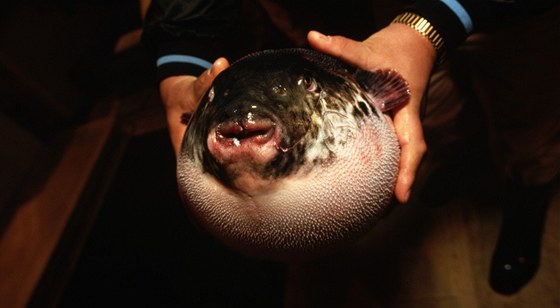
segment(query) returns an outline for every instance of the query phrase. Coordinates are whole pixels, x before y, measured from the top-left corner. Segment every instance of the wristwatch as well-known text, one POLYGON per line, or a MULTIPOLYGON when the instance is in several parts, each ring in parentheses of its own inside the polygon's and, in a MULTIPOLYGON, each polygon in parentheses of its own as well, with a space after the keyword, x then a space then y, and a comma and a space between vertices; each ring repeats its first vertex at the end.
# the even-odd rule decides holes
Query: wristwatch
POLYGON ((443 38, 439 33, 436 28, 432 26, 430 22, 421 16, 415 13, 409 12, 404 12, 396 17, 391 23, 399 23, 404 24, 412 28, 418 32, 427 39, 431 43, 435 50, 437 55, 437 62, 442 63, 445 58, 445 42, 443 38))

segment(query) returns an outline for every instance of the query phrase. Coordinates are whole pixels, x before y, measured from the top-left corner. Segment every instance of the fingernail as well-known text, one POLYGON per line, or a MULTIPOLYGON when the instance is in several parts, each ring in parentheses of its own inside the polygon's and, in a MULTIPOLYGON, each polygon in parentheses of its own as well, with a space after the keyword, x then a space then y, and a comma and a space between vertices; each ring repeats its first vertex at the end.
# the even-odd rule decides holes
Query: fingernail
POLYGON ((319 32, 315 31, 316 35, 316 38, 320 40, 326 40, 324 41, 330 40, 331 37, 327 35, 325 35, 319 32))
POLYGON ((316 36, 318 39, 325 40, 326 38, 327 37, 323 34, 318 32, 316 32, 316 36))

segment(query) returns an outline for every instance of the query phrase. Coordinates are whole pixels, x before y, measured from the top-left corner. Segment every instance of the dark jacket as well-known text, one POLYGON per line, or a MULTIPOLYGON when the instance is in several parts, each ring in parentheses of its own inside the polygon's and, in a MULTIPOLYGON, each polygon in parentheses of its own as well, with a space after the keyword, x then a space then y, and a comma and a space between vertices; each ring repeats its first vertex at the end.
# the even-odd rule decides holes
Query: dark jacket
MULTIPOLYGON (((282 42, 289 46, 289 40, 273 40, 272 36, 282 36, 279 32, 270 29, 274 28, 263 11, 255 10, 262 1, 240 0, 153 0, 146 17, 143 38, 144 43, 156 59, 168 59, 158 64, 158 79, 174 75, 199 75, 207 65, 219 56, 226 56, 231 60, 256 49, 282 47, 282 42), (171 55, 183 55, 190 56, 184 61, 169 60, 171 55), (202 64, 198 59, 208 61, 202 64)), ((505 26, 524 20, 558 5, 559 0, 459 0, 473 25, 472 29, 466 29, 465 22, 444 2, 451 3, 458 1, 418 0, 404 10, 413 11, 430 21, 446 41, 446 49, 452 49, 462 43, 470 33, 480 31, 490 31, 497 27, 505 26)), ((362 3, 371 1, 348 1, 333 3, 322 1, 267 0, 287 8, 293 20, 303 20, 303 23, 294 23, 287 26, 296 28, 302 25, 321 30, 314 21, 322 16, 327 21, 323 24, 339 27, 331 31, 342 34, 340 28, 347 24, 372 34, 375 30, 374 26, 360 21, 371 20, 373 16, 356 15, 366 13, 362 3)))

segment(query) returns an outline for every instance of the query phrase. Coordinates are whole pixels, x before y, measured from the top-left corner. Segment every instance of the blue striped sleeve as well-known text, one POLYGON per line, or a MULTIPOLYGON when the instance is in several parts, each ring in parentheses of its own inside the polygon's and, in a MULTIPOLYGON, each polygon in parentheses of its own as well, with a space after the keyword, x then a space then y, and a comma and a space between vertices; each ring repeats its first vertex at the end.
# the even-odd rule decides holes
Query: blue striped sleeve
POLYGON ((192 64, 201 67, 205 69, 209 69, 212 65, 212 63, 200 58, 192 56, 187 55, 173 54, 168 55, 164 55, 157 59, 156 63, 157 67, 167 64, 171 63, 175 63, 192 64))
POLYGON ((443 3, 454 13, 461 22, 464 28, 466 33, 468 34, 472 33, 474 28, 472 20, 470 16, 463 6, 457 1, 455 0, 439 0, 443 3))

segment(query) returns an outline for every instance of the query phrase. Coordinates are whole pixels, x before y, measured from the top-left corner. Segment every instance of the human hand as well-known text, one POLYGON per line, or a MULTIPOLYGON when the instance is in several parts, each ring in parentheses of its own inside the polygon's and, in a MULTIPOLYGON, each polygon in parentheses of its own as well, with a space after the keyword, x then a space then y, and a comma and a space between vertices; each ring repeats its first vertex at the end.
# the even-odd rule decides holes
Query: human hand
POLYGON ((320 51, 331 55, 362 69, 369 70, 384 68, 391 68, 397 71, 409 84, 411 94, 409 103, 394 111, 393 121, 401 149, 400 167, 395 190, 395 196, 399 202, 405 203, 409 200, 411 187, 414 181, 416 172, 426 150, 426 144, 424 138, 419 114, 421 102, 436 58, 436 53, 429 41, 414 30, 403 24, 392 24, 377 32, 362 42, 355 41, 341 36, 327 36, 312 30, 308 35, 308 40, 312 47, 320 51))
POLYGON ((187 75, 168 77, 160 82, 160 93, 161 99, 165 108, 169 133, 175 154, 178 156, 186 125, 182 121, 182 116, 186 113, 193 113, 196 109, 200 101, 211 85, 215 77, 229 66, 229 62, 224 58, 219 58, 214 63, 211 68, 205 71, 198 77, 187 75))

